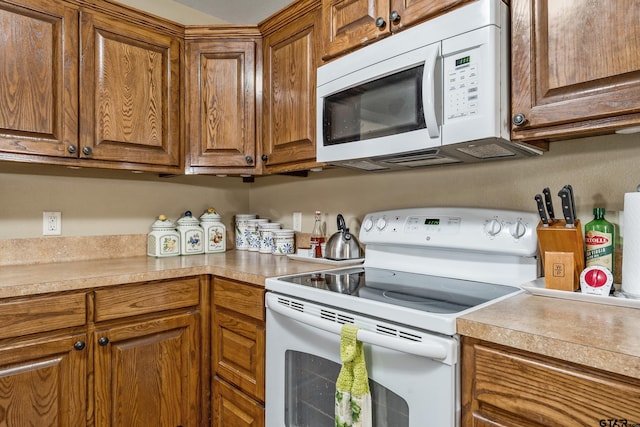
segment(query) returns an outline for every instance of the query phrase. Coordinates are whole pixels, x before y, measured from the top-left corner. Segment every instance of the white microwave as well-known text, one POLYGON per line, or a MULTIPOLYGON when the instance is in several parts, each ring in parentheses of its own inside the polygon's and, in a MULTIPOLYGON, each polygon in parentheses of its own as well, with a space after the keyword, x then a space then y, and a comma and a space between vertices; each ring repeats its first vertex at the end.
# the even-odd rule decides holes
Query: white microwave
POLYGON ((382 171, 438 165, 521 158, 543 153, 535 148, 510 141, 509 66, 509 8, 500 0, 478 0, 356 51, 318 68, 317 75, 317 161, 369 171, 382 171))

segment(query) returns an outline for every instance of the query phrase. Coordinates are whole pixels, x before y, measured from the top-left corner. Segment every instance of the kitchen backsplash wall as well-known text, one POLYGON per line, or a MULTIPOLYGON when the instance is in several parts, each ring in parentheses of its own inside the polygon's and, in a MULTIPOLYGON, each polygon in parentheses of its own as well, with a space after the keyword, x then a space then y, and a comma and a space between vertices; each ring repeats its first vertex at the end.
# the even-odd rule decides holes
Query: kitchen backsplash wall
POLYGON ((353 231, 357 231, 362 217, 366 212, 393 208, 446 205, 457 206, 494 207, 535 211, 533 196, 548 185, 555 193, 565 184, 571 183, 575 190, 578 213, 583 221, 590 220, 592 207, 603 206, 610 212, 606 218, 617 223, 617 211, 622 209, 624 193, 635 190, 640 181, 640 135, 615 135, 551 143, 551 151, 540 157, 521 160, 421 169, 409 172, 374 174, 335 169, 313 172, 306 178, 283 176, 257 177, 254 184, 244 183, 240 178, 230 177, 189 176, 161 178, 148 174, 135 175, 129 172, 77 170, 31 165, 0 163, 0 239, 37 238, 42 237, 42 211, 62 211, 62 236, 146 234, 156 215, 164 213, 175 220, 186 208, 199 215, 210 205, 219 210, 230 232, 234 214, 255 213, 283 223, 287 227, 292 227, 292 211, 303 212, 303 231, 310 232, 313 224, 313 212, 318 209, 327 214, 328 233, 335 231, 335 215, 341 212, 353 231))

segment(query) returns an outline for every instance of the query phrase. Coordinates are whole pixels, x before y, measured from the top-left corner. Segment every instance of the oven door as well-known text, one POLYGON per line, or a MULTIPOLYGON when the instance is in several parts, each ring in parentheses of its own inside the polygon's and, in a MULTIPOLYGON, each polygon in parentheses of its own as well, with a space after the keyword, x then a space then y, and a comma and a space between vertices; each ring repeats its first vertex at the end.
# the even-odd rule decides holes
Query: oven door
POLYGON ((372 398, 374 426, 421 427, 427 425, 455 427, 459 425, 458 342, 456 338, 436 336, 393 324, 270 292, 266 297, 267 310, 266 375, 266 427, 273 427, 331 427, 335 426, 334 415, 335 382, 341 367, 339 332, 343 323, 351 323, 361 327, 357 338, 363 342, 372 398), (386 333, 374 332, 377 328, 386 333))

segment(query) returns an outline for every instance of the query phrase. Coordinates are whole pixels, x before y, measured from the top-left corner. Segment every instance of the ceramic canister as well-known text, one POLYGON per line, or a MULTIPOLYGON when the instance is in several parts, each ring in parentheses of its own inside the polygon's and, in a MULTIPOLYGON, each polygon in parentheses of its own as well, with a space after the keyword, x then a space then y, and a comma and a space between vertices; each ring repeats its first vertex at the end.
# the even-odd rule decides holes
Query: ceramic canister
POLYGON ((248 219, 255 219, 257 215, 249 214, 237 214, 235 217, 235 244, 237 250, 249 250, 249 242, 247 237, 248 229, 248 219))
POLYGON ((259 224, 259 252, 264 253, 271 254, 273 245, 273 235, 272 231, 277 230, 281 228, 281 223, 270 223, 263 223, 259 224))
POLYGON ((164 215, 159 215, 157 220, 152 225, 152 231, 148 234, 147 247, 147 252, 148 256, 162 257, 175 256, 180 255, 180 235, 178 231, 176 231, 176 224, 164 215))
POLYGON ((204 231, 200 225, 198 219, 193 217, 191 211, 186 211, 183 217, 178 220, 178 225, 177 229, 180 234, 181 242, 181 255, 187 255, 200 254, 204 253, 204 231))
POLYGON ((249 219, 247 227, 247 239, 249 244, 248 251, 252 251, 255 252, 259 251, 260 242, 259 227, 260 224, 264 224, 269 222, 269 220, 264 218, 258 218, 254 219, 249 219))
POLYGON ((214 208, 208 208, 206 212, 201 215, 200 219, 201 225, 204 231, 204 253, 213 253, 224 252, 226 249, 226 227, 222 222, 221 217, 214 208))
POLYGON ((284 255, 291 254, 295 253, 294 235, 294 231, 289 229, 283 229, 279 230, 272 230, 273 237, 273 241, 272 254, 277 255, 284 255))

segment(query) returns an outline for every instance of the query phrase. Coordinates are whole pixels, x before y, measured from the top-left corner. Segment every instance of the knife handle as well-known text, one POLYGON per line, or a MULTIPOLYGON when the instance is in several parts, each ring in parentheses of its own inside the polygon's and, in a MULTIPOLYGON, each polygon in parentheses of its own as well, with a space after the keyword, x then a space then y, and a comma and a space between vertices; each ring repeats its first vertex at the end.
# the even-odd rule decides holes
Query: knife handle
POLYGON ((571 203, 569 189, 564 188, 559 191, 558 195, 561 199, 562 208, 567 228, 571 228, 575 227, 574 223, 573 210, 571 203))
POLYGON ((551 193, 549 187, 544 187, 543 191, 545 202, 546 207, 549 218, 549 221, 552 222, 555 220, 555 215, 552 200, 551 193))
POLYGON ((541 195, 540 194, 536 194, 534 198, 537 204, 537 208, 540 216, 543 227, 548 227, 549 223, 547 218, 543 200, 541 195))

